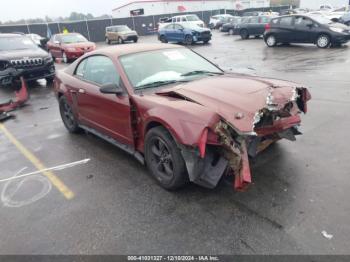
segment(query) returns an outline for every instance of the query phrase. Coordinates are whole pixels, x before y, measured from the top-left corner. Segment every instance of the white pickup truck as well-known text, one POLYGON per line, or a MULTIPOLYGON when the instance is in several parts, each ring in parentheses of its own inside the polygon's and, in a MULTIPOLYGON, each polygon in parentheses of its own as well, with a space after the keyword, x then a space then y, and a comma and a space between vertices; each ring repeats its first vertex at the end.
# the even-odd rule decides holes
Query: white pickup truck
POLYGON ((186 26, 186 25, 190 26, 194 26, 205 27, 205 23, 201 20, 200 20, 198 16, 193 14, 189 14, 191 15, 185 15, 175 16, 171 18, 167 18, 163 19, 160 20, 158 29, 160 29, 172 23, 180 24, 181 25, 186 26))

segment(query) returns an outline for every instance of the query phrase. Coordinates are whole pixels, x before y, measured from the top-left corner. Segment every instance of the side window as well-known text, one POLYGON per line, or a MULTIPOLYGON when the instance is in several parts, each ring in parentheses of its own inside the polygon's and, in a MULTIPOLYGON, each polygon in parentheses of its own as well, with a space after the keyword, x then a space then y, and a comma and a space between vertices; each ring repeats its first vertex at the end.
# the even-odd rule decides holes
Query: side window
POLYGON ((295 20, 295 26, 301 28, 305 28, 314 24, 313 21, 308 18, 304 17, 297 17, 295 20))
POLYGON ((251 18, 250 19, 249 23, 258 23, 259 21, 259 17, 256 16, 251 18))
POLYGON ((176 22, 176 18, 172 18, 172 22, 175 23, 176 22))
POLYGON ((180 22, 181 18, 179 17, 177 17, 176 22, 180 22))
POLYGON ((87 59, 85 59, 81 62, 80 62, 76 70, 75 75, 81 78, 85 77, 84 76, 86 65, 86 63, 87 59))
POLYGON ((177 24, 175 24, 174 27, 175 30, 179 30, 184 28, 183 27, 177 24))
POLYGON ((84 75, 84 79, 91 82, 98 84, 96 85, 115 84, 120 85, 120 77, 111 59, 107 57, 103 56, 93 56, 88 58, 86 63, 84 75))
POLYGON ((186 22, 187 20, 187 18, 186 17, 182 17, 181 20, 182 22, 186 22))
POLYGON ((280 19, 272 19, 271 22, 273 24, 278 24, 279 20, 280 19))
POLYGON ((280 25, 283 26, 291 26, 293 21, 293 17, 283 17, 281 18, 280 19, 280 25))

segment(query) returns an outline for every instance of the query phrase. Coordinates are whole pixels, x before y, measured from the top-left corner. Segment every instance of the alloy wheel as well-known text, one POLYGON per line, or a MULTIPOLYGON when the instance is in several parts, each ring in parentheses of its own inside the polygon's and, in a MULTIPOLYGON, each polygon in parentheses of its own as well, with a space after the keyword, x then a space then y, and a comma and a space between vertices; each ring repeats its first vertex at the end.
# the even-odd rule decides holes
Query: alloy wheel
POLYGON ((155 137, 152 139, 151 152, 151 159, 157 173, 157 177, 158 177, 163 181, 171 181, 173 178, 174 174, 174 170, 173 159, 169 149, 165 141, 164 141, 159 137, 155 137))
POLYGON ((64 63, 68 63, 68 59, 66 54, 67 53, 63 52, 62 57, 64 63))
POLYGON ((317 40, 317 46, 321 48, 325 48, 329 46, 330 41, 328 36, 324 35, 321 35, 317 40))
POLYGON ((271 35, 266 39, 266 44, 270 47, 272 47, 276 45, 276 40, 275 36, 271 35))
POLYGON ((68 103, 67 102, 63 102, 62 104, 63 108, 61 109, 62 111, 62 115, 64 123, 66 124, 68 128, 73 128, 75 125, 75 120, 74 115, 72 109, 68 103))

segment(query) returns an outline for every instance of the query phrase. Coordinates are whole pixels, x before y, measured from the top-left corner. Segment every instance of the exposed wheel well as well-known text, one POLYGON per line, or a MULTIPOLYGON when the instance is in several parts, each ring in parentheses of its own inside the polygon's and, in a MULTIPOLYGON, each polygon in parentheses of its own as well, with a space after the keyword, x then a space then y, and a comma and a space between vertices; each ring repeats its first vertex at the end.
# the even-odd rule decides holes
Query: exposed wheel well
POLYGON ((332 42, 332 38, 330 34, 325 32, 322 32, 318 34, 315 40, 315 44, 316 43, 318 38, 322 35, 325 35, 329 37, 330 41, 331 42, 332 42))
POLYGON ((147 132, 151 129, 159 126, 163 126, 164 127, 161 123, 154 121, 151 122, 147 124, 149 125, 147 125, 145 130, 145 134, 147 134, 147 132))

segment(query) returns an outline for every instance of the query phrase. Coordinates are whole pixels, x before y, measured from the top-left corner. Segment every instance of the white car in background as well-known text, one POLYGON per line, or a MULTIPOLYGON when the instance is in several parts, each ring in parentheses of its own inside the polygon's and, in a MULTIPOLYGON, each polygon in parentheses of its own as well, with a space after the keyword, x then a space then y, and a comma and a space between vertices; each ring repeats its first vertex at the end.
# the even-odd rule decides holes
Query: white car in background
POLYGON ((191 14, 189 15, 185 15, 175 16, 171 18, 166 19, 162 19, 159 23, 159 29, 160 29, 170 24, 174 23, 182 25, 186 27, 192 27, 194 26, 205 27, 205 23, 196 15, 195 14, 191 14))
POLYGON ((209 26, 209 28, 213 29, 216 28, 216 29, 223 25, 224 24, 229 22, 233 17, 232 15, 228 14, 218 14, 220 15, 215 15, 210 17, 209 26))

